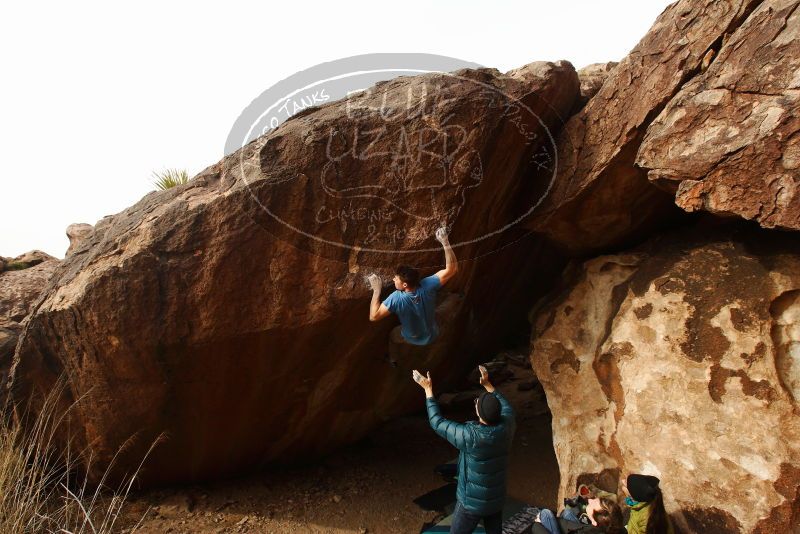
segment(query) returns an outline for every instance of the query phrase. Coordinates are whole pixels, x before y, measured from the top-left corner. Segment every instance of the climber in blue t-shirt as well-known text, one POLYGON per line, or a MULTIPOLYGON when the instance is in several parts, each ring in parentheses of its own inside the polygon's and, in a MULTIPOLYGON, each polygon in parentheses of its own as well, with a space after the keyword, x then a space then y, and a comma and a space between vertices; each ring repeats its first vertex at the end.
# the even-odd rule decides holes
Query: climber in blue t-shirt
POLYGON ((444 248, 446 267, 436 273, 420 280, 419 272, 414 268, 403 265, 399 266, 393 279, 396 290, 380 304, 380 294, 383 283, 378 275, 370 274, 369 279, 373 294, 370 310, 370 321, 377 321, 386 317, 393 313, 397 315, 401 323, 401 336, 406 343, 417 345, 427 345, 435 341, 439 333, 435 318, 436 296, 438 289, 453 277, 457 271, 457 261, 449 241, 446 228, 439 228, 434 235, 444 248))

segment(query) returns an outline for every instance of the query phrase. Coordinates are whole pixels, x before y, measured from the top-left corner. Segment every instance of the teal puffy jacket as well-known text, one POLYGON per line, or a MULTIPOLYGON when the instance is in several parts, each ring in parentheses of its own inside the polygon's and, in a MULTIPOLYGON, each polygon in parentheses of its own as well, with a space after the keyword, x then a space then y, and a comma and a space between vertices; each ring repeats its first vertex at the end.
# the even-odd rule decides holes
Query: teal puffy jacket
POLYGON ((429 421, 433 430, 459 450, 458 469, 457 499, 467 511, 476 515, 487 516, 502 510, 506 494, 506 476, 508 460, 515 427, 514 412, 510 404, 496 389, 494 394, 500 402, 502 421, 496 425, 483 425, 476 421, 458 423, 441 416, 438 404, 434 398, 427 398, 426 402, 429 421))

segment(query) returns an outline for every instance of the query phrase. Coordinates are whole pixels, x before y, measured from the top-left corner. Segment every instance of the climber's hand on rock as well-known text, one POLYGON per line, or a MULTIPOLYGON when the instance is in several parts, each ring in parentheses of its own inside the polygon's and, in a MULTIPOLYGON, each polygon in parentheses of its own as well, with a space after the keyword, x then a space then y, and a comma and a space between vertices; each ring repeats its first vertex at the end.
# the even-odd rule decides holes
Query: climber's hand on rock
POLYGON ((435 234, 435 238, 443 245, 448 245, 449 241, 447 229, 444 225, 436 230, 435 234))
POLYGON ((379 275, 373 273, 368 276, 368 281, 373 291, 380 291, 382 288, 382 281, 379 275))

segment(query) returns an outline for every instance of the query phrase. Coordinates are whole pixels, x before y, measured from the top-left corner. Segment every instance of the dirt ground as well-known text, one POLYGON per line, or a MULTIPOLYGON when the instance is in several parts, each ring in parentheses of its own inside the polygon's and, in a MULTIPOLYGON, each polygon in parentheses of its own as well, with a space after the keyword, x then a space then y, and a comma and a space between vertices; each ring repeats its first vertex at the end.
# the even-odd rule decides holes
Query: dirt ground
MULTIPOLYGON (((217 483, 143 492, 130 497, 123 511, 122 532, 153 533, 418 533, 423 524, 436 518, 437 513, 424 511, 411 502, 417 497, 446 483, 433 470, 435 466, 453 459, 458 452, 430 429, 424 413, 391 421, 357 444, 341 451, 314 465, 277 472, 257 474, 246 478, 217 483)), ((529 365, 509 360, 505 373, 513 375, 496 386, 507 396, 517 412, 517 426, 510 463, 509 495, 534 505, 553 507, 556 499, 559 474, 552 444, 550 416, 543 393, 536 383, 529 365)), ((473 419, 467 409, 443 404, 443 415, 458 420, 473 419)), ((466 393, 466 405, 471 405, 473 397, 466 393)))

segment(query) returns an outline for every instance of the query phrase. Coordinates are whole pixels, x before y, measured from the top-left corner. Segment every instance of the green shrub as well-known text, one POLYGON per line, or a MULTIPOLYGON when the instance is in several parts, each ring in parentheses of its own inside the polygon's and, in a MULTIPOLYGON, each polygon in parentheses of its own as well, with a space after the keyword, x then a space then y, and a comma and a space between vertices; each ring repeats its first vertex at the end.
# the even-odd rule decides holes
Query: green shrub
POLYGON ((182 169, 167 169, 160 172, 153 172, 152 175, 154 179, 153 184, 160 190, 165 190, 180 185, 186 184, 189 180, 189 176, 187 171, 182 169))
POLYGON ((5 266, 5 270, 8 271, 21 270, 26 269, 32 266, 32 264, 25 262, 15 262, 11 261, 5 266))

